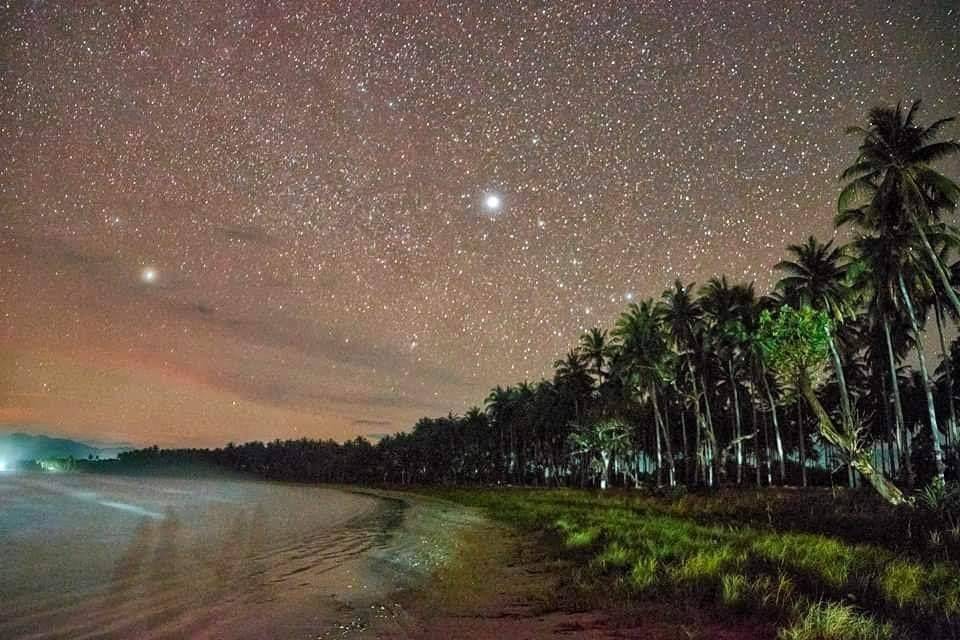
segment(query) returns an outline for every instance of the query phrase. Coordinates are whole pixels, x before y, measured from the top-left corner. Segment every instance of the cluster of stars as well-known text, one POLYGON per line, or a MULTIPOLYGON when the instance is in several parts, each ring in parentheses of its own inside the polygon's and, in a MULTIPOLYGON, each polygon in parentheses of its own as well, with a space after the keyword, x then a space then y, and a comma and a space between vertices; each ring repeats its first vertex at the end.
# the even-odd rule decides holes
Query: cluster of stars
POLYGON ((745 4, 579 0, 505 5, 492 2, 259 4, 126 0, 108 5, 13 1, 1 39, 6 65, 0 77, 0 186, 4 315, 0 346, 19 371, 4 420, 28 420, 87 428, 126 427, 131 435, 212 443, 247 437, 364 434, 372 420, 401 430, 421 415, 463 410, 495 384, 538 378, 590 325, 608 326, 627 303, 658 294, 675 279, 702 282, 719 273, 767 287, 784 245, 811 233, 829 237, 839 172, 855 156, 855 141, 842 135, 875 104, 923 96, 930 118, 960 113, 960 12, 946 3, 753 2, 745 4), (33 366, 52 352, 57 360, 59 400, 38 406, 30 399, 52 368, 33 366), (119 376, 128 367, 142 377, 119 376))

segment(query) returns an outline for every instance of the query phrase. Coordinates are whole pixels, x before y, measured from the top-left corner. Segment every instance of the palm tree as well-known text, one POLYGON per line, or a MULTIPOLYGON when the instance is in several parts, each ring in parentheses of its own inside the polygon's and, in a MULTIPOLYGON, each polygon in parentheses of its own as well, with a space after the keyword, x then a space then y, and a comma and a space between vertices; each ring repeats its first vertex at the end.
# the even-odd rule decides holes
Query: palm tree
POLYGON ((717 441, 712 421, 709 417, 709 400, 706 394, 705 374, 703 370, 697 372, 694 361, 703 361, 703 311, 693 294, 695 283, 684 285, 678 278, 672 288, 663 292, 658 310, 672 339, 674 349, 681 355, 687 370, 692 391, 692 402, 697 428, 695 450, 700 451, 700 437, 702 432, 707 444, 704 465, 704 479, 707 485, 711 485, 716 471, 718 477, 719 470, 714 468, 714 462, 720 462, 717 453, 717 441), (701 406, 701 402, 705 403, 707 411, 701 406))
POLYGON ((960 199, 960 186, 930 166, 939 161, 960 153, 960 144, 955 141, 935 141, 941 128, 954 118, 939 119, 927 127, 917 125, 913 119, 921 104, 916 100, 905 114, 900 103, 895 108, 877 107, 870 111, 868 128, 852 127, 847 131, 864 137, 856 161, 841 174, 841 180, 848 181, 838 199, 838 224, 843 224, 845 213, 862 206, 865 200, 874 203, 880 233, 906 225, 912 228, 935 271, 941 291, 949 300, 955 314, 960 316, 960 300, 952 287, 944 263, 927 238, 927 228, 934 222, 938 222, 941 210, 953 210, 960 199))
POLYGON ((928 370, 925 352, 921 338, 921 325, 918 318, 918 311, 914 302, 914 298, 921 298, 934 287, 933 282, 923 268, 923 264, 910 259, 911 254, 907 246, 906 259, 897 272, 897 285, 911 328, 920 371, 921 382, 927 406, 927 414, 937 473, 941 481, 944 479, 945 464, 933 393, 933 382, 928 370))
MULTIPOLYGON (((773 430, 778 462, 778 471, 781 484, 786 483, 786 473, 784 449, 777 404, 773 391, 774 386, 770 383, 772 377, 766 365, 766 361, 763 355, 756 328, 750 331, 745 345, 753 371, 753 385, 762 390, 770 411, 770 419, 773 430)), ((774 309, 780 300, 772 296, 763 296, 757 303, 756 309, 750 313, 752 317, 759 318, 764 310, 774 309)), ((769 464, 769 442, 767 446, 768 457, 768 476, 770 475, 769 464)))
MULTIPOLYGON (((842 248, 833 246, 833 240, 823 245, 811 235, 803 245, 788 245, 787 250, 792 256, 793 260, 784 260, 775 265, 775 269, 786 274, 776 283, 776 288, 782 292, 784 300, 796 308, 806 305, 825 312, 832 322, 833 327, 839 326, 853 314, 850 302, 850 291, 847 285, 847 271, 842 248)), ((829 345, 834 371, 839 387, 840 402, 843 419, 849 429, 853 424, 853 415, 847 383, 834 331, 829 335, 829 345)))
POLYGON ((675 469, 672 451, 671 437, 661 412, 659 398, 661 388, 666 384, 671 365, 670 360, 671 355, 653 300, 646 300, 639 304, 634 303, 618 318, 613 334, 621 343, 620 352, 623 362, 623 368, 634 390, 641 399, 649 400, 655 423, 655 438, 659 477, 664 457, 662 449, 666 449, 668 481, 672 487, 675 483, 675 469))
POLYGON ((906 500, 898 488, 873 466, 871 457, 863 445, 860 429, 837 429, 816 395, 815 390, 827 359, 829 349, 826 345, 830 331, 830 320, 825 312, 816 310, 807 305, 795 310, 785 304, 775 316, 765 311, 762 315, 758 332, 762 350, 772 369, 780 376, 794 385, 806 400, 817 418, 819 433, 831 444, 841 449, 855 467, 887 502, 896 505, 903 504, 906 500))
POLYGON ((581 352, 590 365, 590 372, 594 377, 598 386, 603 383, 607 373, 606 365, 612 354, 612 347, 609 341, 607 331, 594 327, 581 335, 579 346, 581 352))
POLYGON ((592 389, 592 382, 587 365, 587 356, 582 352, 576 349, 571 349, 564 359, 559 359, 554 362, 555 373, 554 382, 556 386, 565 388, 570 391, 574 404, 576 423, 582 425, 584 410, 584 404, 592 389))
POLYGON ((753 436, 743 434, 738 379, 738 365, 741 358, 748 333, 749 312, 755 308, 756 300, 753 285, 730 285, 725 276, 711 278, 701 291, 700 301, 706 317, 710 320, 709 332, 715 353, 723 363, 730 384, 731 412, 734 427, 731 445, 735 450, 738 484, 742 483, 744 454, 743 441, 753 436))
POLYGON ((902 247, 899 239, 888 233, 886 236, 863 236, 851 243, 851 255, 855 261, 852 267, 852 286, 868 299, 867 316, 877 320, 881 326, 889 379, 889 387, 894 409, 894 448, 905 473, 907 484, 912 485, 912 475, 909 451, 909 441, 906 436, 902 399, 897 362, 899 358, 893 336, 893 328, 901 324, 898 301, 900 259, 896 258, 902 247))
POLYGON ((495 425, 498 431, 499 443, 496 465, 498 480, 505 480, 505 474, 511 470, 515 456, 512 434, 509 440, 510 445, 508 451, 507 430, 512 432, 516 403, 516 390, 509 386, 505 388, 498 385, 489 394, 485 400, 486 410, 491 422, 495 425))
POLYGON ((571 433, 570 438, 572 448, 571 455, 592 456, 599 467, 600 475, 600 490, 606 490, 609 485, 609 470, 614 457, 623 452, 626 447, 629 437, 626 425, 617 419, 608 419, 596 423, 588 427, 581 427, 571 433))

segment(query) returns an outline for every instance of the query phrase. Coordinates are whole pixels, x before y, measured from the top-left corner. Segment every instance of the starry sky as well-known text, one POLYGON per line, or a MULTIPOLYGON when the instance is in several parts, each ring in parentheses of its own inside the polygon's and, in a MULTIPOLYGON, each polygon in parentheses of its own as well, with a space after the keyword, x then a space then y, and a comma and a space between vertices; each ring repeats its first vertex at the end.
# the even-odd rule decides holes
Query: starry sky
POLYGON ((857 140, 842 135, 846 126, 863 123, 869 106, 922 97, 922 122, 960 112, 960 7, 954 2, 792 1, 433 1, 254 2, 189 0, 92 2, 0 1, 0 427, 140 444, 212 445, 253 439, 373 436, 409 428, 419 416, 463 411, 495 384, 540 378, 586 327, 609 326, 628 300, 658 294, 676 278, 701 283, 719 272, 767 288, 784 245, 813 233, 830 238, 839 173, 854 158, 857 140))

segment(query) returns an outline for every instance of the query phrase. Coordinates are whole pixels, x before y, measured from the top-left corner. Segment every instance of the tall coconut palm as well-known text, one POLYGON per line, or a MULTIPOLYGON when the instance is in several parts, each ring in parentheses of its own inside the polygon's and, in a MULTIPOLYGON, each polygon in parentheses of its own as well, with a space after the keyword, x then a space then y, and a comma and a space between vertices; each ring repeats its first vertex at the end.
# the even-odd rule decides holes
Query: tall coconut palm
POLYGON ((587 356, 582 352, 576 349, 572 349, 567 354, 565 358, 556 360, 554 364, 555 371, 554 382, 556 386, 561 387, 569 391, 574 403, 574 408, 577 424, 583 425, 584 406, 592 388, 592 380, 588 369, 587 356))
POLYGON ((731 285, 724 276, 711 278, 701 291, 700 302, 706 316, 709 320, 709 334, 714 352, 723 364, 730 386, 731 413, 734 427, 732 444, 736 455, 737 482, 742 484, 744 455, 743 440, 751 436, 743 434, 739 392, 738 369, 747 335, 746 314, 755 307, 756 302, 753 284, 745 285, 741 284, 731 285))
POLYGON ((675 484, 675 463, 672 453, 671 435, 661 412, 659 397, 668 380, 668 373, 672 365, 670 358, 671 354, 653 300, 646 300, 639 304, 634 303, 618 318, 613 334, 620 342, 620 354, 623 361, 623 369, 638 396, 649 401, 654 418, 656 451, 658 462, 658 477, 666 456, 669 485, 675 484))
POLYGON ((838 224, 844 223, 846 211, 854 210, 871 201, 878 215, 879 233, 907 225, 913 229, 936 274, 941 294, 947 297, 955 314, 960 316, 960 300, 952 286, 943 260, 934 249, 926 233, 930 224, 937 221, 941 212, 954 209, 960 199, 960 186, 932 167, 936 162, 960 153, 960 144, 953 140, 936 141, 939 131, 954 118, 939 119, 926 128, 916 124, 914 119, 921 102, 916 100, 906 112, 899 103, 895 108, 879 107, 870 110, 868 128, 852 127, 847 132, 863 136, 856 161, 841 174, 841 180, 847 182, 838 199, 838 224))
POLYGON ((589 371, 594 378, 598 386, 604 382, 607 374, 607 363, 612 355, 613 348, 609 340, 607 331, 594 326, 580 336, 579 349, 589 364, 589 371))
POLYGON ((922 341, 920 314, 922 310, 918 309, 915 300, 928 297, 935 286, 929 274, 925 272, 923 263, 912 258, 915 252, 910 252, 908 246, 905 251, 906 257, 897 272, 897 285, 903 307, 910 324, 920 371, 920 380, 927 406, 927 416, 938 477, 943 481, 945 468, 943 450, 933 394, 933 382, 927 366, 925 350, 922 341))
POLYGON ((714 462, 718 462, 717 451, 717 441, 712 422, 700 402, 709 404, 705 391, 705 374, 702 369, 698 372, 695 363, 703 361, 703 312, 693 293, 695 286, 693 282, 685 286, 678 278, 671 289, 664 290, 658 310, 672 339, 674 348, 681 356, 688 373, 689 383, 691 387, 695 420, 697 425, 696 442, 695 451, 700 452, 700 438, 702 433, 707 445, 703 463, 704 469, 704 480, 709 486, 717 470, 713 468, 714 462))
POLYGON ((863 236, 851 243, 851 257, 856 261, 851 266, 852 286, 863 294, 867 302, 867 315, 881 326, 889 380, 889 389, 894 409, 894 448, 905 473, 907 484, 912 484, 912 473, 898 370, 898 355, 893 336, 893 328, 901 325, 898 278, 900 267, 899 253, 902 248, 899 238, 889 233, 885 236, 863 236))
POLYGON ((516 419, 516 390, 512 387, 503 387, 499 385, 490 392, 485 400, 485 405, 488 416, 497 429, 499 443, 496 464, 496 472, 499 480, 504 480, 506 475, 511 472, 515 458, 515 453, 513 431, 515 427, 514 423, 516 419))

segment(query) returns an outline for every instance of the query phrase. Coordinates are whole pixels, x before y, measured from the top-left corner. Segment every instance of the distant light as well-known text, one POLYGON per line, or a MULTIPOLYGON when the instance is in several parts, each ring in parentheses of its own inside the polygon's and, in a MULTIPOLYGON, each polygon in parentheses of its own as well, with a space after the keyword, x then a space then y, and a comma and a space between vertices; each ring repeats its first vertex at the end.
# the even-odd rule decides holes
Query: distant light
POLYGON ((631 301, 634 299, 634 295, 633 292, 627 292, 624 297, 627 301, 631 301))
POLYGON ((484 205, 487 210, 493 212, 498 211, 502 206, 502 198, 497 194, 487 194, 484 199, 484 205))
POLYGON ((157 271, 151 267, 147 267, 142 270, 141 275, 141 279, 146 283, 154 283, 157 278, 157 271))

